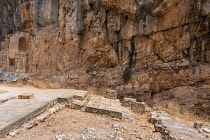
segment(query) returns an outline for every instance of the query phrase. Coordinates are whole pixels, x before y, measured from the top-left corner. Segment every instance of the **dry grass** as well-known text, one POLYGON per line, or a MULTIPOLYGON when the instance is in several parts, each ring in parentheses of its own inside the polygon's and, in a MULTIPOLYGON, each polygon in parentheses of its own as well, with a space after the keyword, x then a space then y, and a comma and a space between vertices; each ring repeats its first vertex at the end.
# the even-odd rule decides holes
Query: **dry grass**
POLYGON ((97 95, 101 96, 105 95, 105 92, 106 90, 102 88, 89 87, 87 90, 88 90, 89 94, 93 95, 97 95))
POLYGON ((30 81, 29 85, 37 88, 44 89, 60 89, 61 87, 62 86, 58 83, 53 82, 49 81, 43 81, 37 80, 33 80, 31 81, 30 81))
POLYGON ((13 83, 9 83, 8 86, 13 87, 19 87, 30 86, 42 89, 59 89, 63 87, 58 83, 47 80, 44 81, 40 80, 30 80, 27 84, 22 82, 23 81, 18 81, 13 83))
POLYGON ((25 84, 21 82, 18 82, 14 83, 9 83, 8 86, 13 87, 21 87, 25 86, 25 84))
POLYGON ((49 81, 34 80, 31 80, 29 83, 25 84, 22 82, 17 82, 8 84, 8 86, 13 87, 19 87, 30 86, 42 89, 59 89, 63 87, 58 83, 49 81))
POLYGON ((89 94, 94 95, 92 94, 97 94, 97 90, 95 88, 91 87, 89 87, 88 90, 89 94))
POLYGON ((170 100, 166 100, 168 101, 164 101, 158 104, 157 107, 161 110, 163 110, 176 118, 180 118, 178 119, 184 122, 186 122, 192 125, 194 123, 192 122, 200 121, 204 122, 208 122, 209 121, 205 118, 197 115, 191 112, 186 109, 181 108, 178 102, 170 100))

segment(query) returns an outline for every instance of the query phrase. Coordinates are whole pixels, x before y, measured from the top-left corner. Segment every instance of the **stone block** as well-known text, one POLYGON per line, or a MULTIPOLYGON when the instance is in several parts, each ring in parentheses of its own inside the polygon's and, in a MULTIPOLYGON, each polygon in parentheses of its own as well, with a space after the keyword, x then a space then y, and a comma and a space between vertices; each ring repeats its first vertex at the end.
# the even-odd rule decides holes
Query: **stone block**
POLYGON ((88 103, 86 107, 86 110, 84 111, 91 113, 97 113, 98 111, 99 106, 100 102, 100 98, 93 96, 88 103))
POLYGON ((207 133, 210 133, 210 129, 206 128, 203 128, 202 130, 207 133))
POLYGON ((153 125, 154 124, 157 122, 158 122, 158 117, 157 112, 151 112, 150 121, 153 125))
POLYGON ((74 94, 73 98, 78 100, 83 101, 86 97, 88 95, 88 91, 83 91, 85 92, 78 92, 74 94))
POLYGON ((97 113, 98 112, 98 108, 95 108, 97 107, 87 105, 85 111, 91 113, 97 113))
POLYGON ((110 103, 109 105, 107 104, 100 104, 100 105, 98 109, 98 113, 104 115, 110 115, 110 103))
POLYGON ((201 128, 203 124, 202 122, 195 122, 194 124, 194 128, 201 128))
POLYGON ((127 107, 131 107, 131 105, 137 102, 137 100, 133 98, 124 98, 123 101, 123 106, 127 107))
POLYGON ((111 99, 106 98, 102 97, 101 97, 100 100, 102 103, 109 103, 110 105, 111 99))
POLYGON ((106 92, 105 98, 113 99, 116 100, 117 98, 117 94, 116 90, 107 89, 106 92))
POLYGON ((132 111, 141 113, 145 110, 146 106, 145 108, 145 103, 143 102, 135 102, 131 104, 131 109, 132 111))
POLYGON ((111 107, 115 107, 122 108, 122 103, 118 100, 111 100, 111 107))
POLYGON ((59 96, 57 100, 59 104, 60 103, 63 103, 67 105, 69 105, 71 102, 72 97, 73 99, 73 95, 68 93, 66 93, 64 94, 59 96))
POLYGON ((162 132, 164 129, 162 125, 160 124, 154 124, 155 131, 158 132, 162 132))
POLYGON ((110 112, 110 116, 116 118, 122 118, 122 112, 111 110, 110 112))
POLYGON ((71 104, 71 107, 72 109, 81 110, 82 106, 83 108, 84 102, 83 101, 77 100, 73 100, 71 104))
POLYGON ((32 93, 25 93, 21 95, 18 95, 18 99, 30 99, 34 98, 34 94, 32 93))
POLYGON ((110 111, 110 116, 117 118, 122 118, 123 111, 124 111, 122 107, 123 106, 113 106, 112 104, 110 111))

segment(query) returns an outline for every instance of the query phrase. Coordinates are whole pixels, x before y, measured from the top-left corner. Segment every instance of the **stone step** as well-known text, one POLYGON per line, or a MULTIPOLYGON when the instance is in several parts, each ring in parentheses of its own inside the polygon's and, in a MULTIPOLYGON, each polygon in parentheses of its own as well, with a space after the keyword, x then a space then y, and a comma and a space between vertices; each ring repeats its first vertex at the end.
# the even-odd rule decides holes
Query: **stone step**
POLYGON ((81 110, 84 105, 86 101, 84 100, 85 101, 77 100, 73 99, 71 102, 71 109, 81 110))
POLYGON ((84 91, 80 90, 79 91, 75 91, 74 94, 73 99, 76 99, 82 101, 88 96, 88 91, 84 91))
POLYGON ((122 106, 129 107, 130 107, 133 112, 140 113, 144 113, 144 112, 146 109, 146 104, 143 102, 137 102, 137 100, 133 98, 124 98, 122 104, 124 105, 122 106))
POLYGON ((86 112, 93 113, 98 113, 102 115, 107 115, 117 118, 122 118, 123 110, 122 104, 121 104, 119 100, 114 100, 102 97, 95 95, 93 95, 88 103, 86 107, 86 112))
POLYGON ((117 94, 116 90, 107 89, 106 91, 105 98, 107 98, 115 100, 117 99, 117 94))

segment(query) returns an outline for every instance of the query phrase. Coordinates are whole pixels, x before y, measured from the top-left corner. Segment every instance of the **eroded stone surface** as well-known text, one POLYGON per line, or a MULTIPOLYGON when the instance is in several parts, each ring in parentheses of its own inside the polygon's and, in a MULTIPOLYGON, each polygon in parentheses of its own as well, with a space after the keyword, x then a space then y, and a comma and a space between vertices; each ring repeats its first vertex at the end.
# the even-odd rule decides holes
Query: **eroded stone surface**
POLYGON ((194 140, 201 139, 206 140, 209 139, 204 136, 206 135, 204 135, 197 130, 192 128, 188 125, 182 122, 180 122, 171 118, 160 112, 159 113, 155 112, 152 112, 151 117, 151 123, 155 124, 154 125, 155 131, 159 132, 161 133, 163 138, 166 139, 189 139, 194 140))
POLYGON ((120 86, 123 96, 134 97, 139 101, 143 101, 155 93, 176 87, 196 85, 199 83, 208 83, 210 71, 209 65, 210 61, 209 32, 209 20, 210 14, 209 1, 205 0, 201 1, 195 0, 153 0, 147 1, 121 0, 117 1, 111 0, 102 1, 94 0, 63 0, 59 2, 58 0, 44 0, 37 2, 37 0, 25 0, 20 2, 17 0, 3 0, 0 6, 1 13, 0 20, 1 25, 0 30, 1 31, 0 38, 1 43, 0 56, 0 67, 6 71, 17 73, 31 73, 31 75, 38 79, 49 78, 64 85, 69 85, 79 88, 86 88, 90 86, 101 88, 101 87, 114 89, 120 86))
POLYGON ((122 113, 123 115, 124 110, 122 106, 122 105, 119 100, 114 100, 106 98, 99 96, 93 95, 90 100, 88 104, 87 105, 86 111, 88 112, 95 113, 99 113, 103 115, 109 115, 113 117, 120 118, 122 118, 122 113))

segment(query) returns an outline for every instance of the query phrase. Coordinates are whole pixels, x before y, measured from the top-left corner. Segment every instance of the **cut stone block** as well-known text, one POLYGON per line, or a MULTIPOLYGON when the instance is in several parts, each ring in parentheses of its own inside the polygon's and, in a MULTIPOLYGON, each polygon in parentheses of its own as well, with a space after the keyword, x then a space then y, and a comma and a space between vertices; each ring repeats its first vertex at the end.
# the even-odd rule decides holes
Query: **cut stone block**
POLYGON ((98 113, 103 115, 107 115, 117 118, 122 118, 123 110, 123 108, 119 100, 114 100, 98 96, 94 95, 95 96, 92 96, 89 102, 86 107, 86 112, 94 113, 98 113))
POLYGON ((194 128, 201 128, 203 124, 202 122, 195 122, 194 124, 194 128))
POLYGON ((81 110, 82 106, 83 108, 84 102, 83 101, 77 100, 73 100, 71 104, 71 107, 72 109, 81 110))
POLYGON ((123 108, 121 107, 115 107, 111 106, 110 115, 111 116, 117 118, 122 118, 123 110, 123 108))
POLYGON ((210 129, 206 128, 203 128, 202 130, 207 133, 210 133, 210 129))
POLYGON ((151 112, 150 121, 153 125, 154 124, 158 122, 158 117, 157 112, 151 112))
POLYGON ((113 99, 116 100, 117 98, 117 94, 116 90, 107 89, 106 92, 105 98, 113 99))
POLYGON ((100 98, 101 102, 107 102, 108 103, 109 102, 110 104, 111 99, 102 97, 100 98))
POLYGON ((127 107, 131 107, 131 105, 137 102, 137 100, 133 98, 124 98, 123 102, 123 106, 127 107))
POLYGON ((119 99, 117 100, 111 100, 111 106, 122 107, 122 104, 119 99))
POLYGON ((70 101, 73 97, 73 95, 68 93, 66 93, 64 94, 59 97, 58 98, 58 103, 63 103, 67 105, 69 105, 71 101, 70 101))
POLYGON ((73 97, 75 99, 82 101, 85 99, 88 94, 88 91, 79 91, 81 92, 76 92, 73 97))
POLYGON ((34 94, 30 93, 25 93, 21 95, 18 95, 18 99, 30 99, 34 98, 34 94))
POLYGON ((97 96, 92 96, 86 107, 86 112, 93 113, 97 113, 98 111, 98 110, 100 103, 101 97, 97 96))
POLYGON ((162 125, 160 124, 154 124, 155 131, 158 132, 162 132, 164 129, 162 125))
POLYGON ((146 106, 145 108, 145 103, 143 102, 135 102, 131 105, 131 109, 132 111, 141 113, 145 110, 146 106))
POLYGON ((100 104, 99 108, 98 109, 98 113, 102 114, 103 115, 110 115, 110 103, 109 105, 107 104, 100 104))
POLYGON ((91 113, 97 113, 98 111, 98 107, 94 106, 87 105, 85 111, 91 113))

